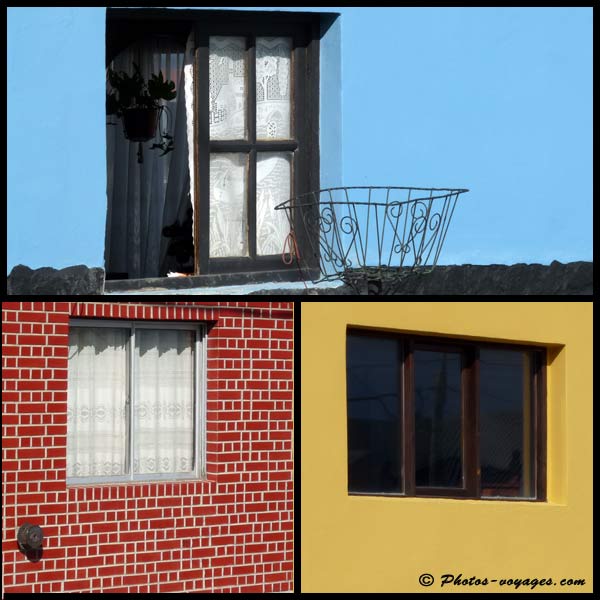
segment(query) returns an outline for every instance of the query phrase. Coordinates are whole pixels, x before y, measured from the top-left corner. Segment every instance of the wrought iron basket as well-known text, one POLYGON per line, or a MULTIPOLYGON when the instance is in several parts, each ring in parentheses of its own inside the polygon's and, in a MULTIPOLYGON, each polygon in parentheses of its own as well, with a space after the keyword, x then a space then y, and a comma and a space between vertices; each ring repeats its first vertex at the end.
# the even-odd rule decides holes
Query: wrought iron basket
POLYGON ((283 260, 295 260, 305 279, 310 279, 314 282, 339 279, 350 286, 359 294, 393 294, 400 288, 403 278, 411 272, 432 270, 437 263, 458 198, 468 189, 446 189, 432 188, 363 186, 330 188, 298 196, 276 206, 275 210, 285 210, 290 226, 290 243, 283 260))

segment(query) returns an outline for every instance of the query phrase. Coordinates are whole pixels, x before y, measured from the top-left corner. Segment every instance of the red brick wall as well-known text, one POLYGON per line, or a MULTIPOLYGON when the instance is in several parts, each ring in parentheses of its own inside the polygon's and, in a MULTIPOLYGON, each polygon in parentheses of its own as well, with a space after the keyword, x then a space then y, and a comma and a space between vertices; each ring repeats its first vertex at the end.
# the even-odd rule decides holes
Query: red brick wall
POLYGON ((65 591, 156 592, 189 591, 256 592, 292 591, 293 576, 293 471, 292 467, 293 303, 207 301, 163 303, 7 302, 2 305, 3 384, 2 401, 3 587, 5 592, 58 592, 65 591), (217 321, 207 336, 207 481, 110 484, 82 486, 66 486, 67 357, 69 316, 164 320, 217 321), (43 526, 45 536, 41 561, 32 563, 19 551, 16 541, 17 528, 26 521, 43 526))

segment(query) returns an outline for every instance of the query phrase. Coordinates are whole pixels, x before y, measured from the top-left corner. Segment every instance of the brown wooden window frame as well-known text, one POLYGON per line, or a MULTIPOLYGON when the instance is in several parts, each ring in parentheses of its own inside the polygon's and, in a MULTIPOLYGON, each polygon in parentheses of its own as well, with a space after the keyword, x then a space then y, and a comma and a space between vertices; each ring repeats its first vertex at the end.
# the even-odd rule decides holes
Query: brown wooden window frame
POLYGON ((347 491, 350 496, 364 496, 425 497, 513 501, 546 502, 546 348, 540 346, 481 341, 475 341, 453 338, 400 334, 351 327, 347 331, 347 336, 362 336, 377 339, 395 339, 400 346, 398 365, 398 376, 400 380, 398 399, 401 417, 400 421, 401 457, 399 464, 402 493, 347 491), (535 456, 532 462, 535 470, 534 481, 535 497, 481 496, 481 475, 479 455, 479 402, 480 398, 479 379, 479 357, 481 349, 509 350, 529 352, 533 359, 531 369, 533 416, 533 444, 535 456), (463 486, 459 488, 443 487, 417 487, 415 481, 415 435, 414 356, 415 349, 424 350, 459 352, 461 356, 461 403, 462 407, 461 428, 463 486))
MULTIPOLYGON (((215 12, 195 22, 196 48, 195 71, 197 75, 195 139, 196 191, 195 226, 196 274, 242 273, 250 271, 284 273, 293 279, 301 278, 297 265, 291 260, 286 267, 280 254, 269 256, 258 256, 256 252, 256 166, 258 152, 292 152, 291 197, 319 189, 319 15, 298 13, 245 13, 215 12), (249 257, 210 258, 209 245, 210 192, 209 187, 209 163, 211 154, 228 152, 248 154, 247 171, 248 233, 249 257), (246 105, 247 131, 245 140, 211 140, 209 132, 209 36, 240 36, 246 38, 246 72, 247 90, 246 105), (286 140, 270 140, 256 139, 256 76, 255 63, 256 37, 288 37, 292 39, 292 125, 290 138, 286 140)), ((298 239, 301 254, 307 240, 298 239)))

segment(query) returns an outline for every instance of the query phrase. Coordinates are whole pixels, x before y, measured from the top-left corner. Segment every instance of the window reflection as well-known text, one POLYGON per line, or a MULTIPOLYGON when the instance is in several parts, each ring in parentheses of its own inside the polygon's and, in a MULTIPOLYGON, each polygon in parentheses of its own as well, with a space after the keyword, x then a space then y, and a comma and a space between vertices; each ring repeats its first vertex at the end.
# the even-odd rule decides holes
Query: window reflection
POLYGON ((457 353, 416 350, 414 356, 415 416, 415 482, 417 486, 432 487, 462 487, 461 412, 461 356, 457 353))
POLYGON ((480 353, 480 436, 481 496, 516 496, 529 498, 534 496, 534 451, 533 447, 534 427, 532 392, 532 358, 530 352, 482 349, 480 353))
POLYGON ((401 451, 399 383, 399 343, 394 340, 349 335, 347 339, 347 378, 348 416, 349 490, 356 492, 402 492, 400 461, 401 451))

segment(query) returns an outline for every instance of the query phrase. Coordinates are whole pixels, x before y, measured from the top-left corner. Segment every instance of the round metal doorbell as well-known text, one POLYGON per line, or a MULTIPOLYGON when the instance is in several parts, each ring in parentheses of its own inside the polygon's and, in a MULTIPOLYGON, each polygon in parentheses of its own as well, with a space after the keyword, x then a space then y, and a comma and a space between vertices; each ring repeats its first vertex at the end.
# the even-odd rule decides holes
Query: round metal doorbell
POLYGON ((43 539, 43 532, 40 526, 24 523, 19 529, 17 539, 19 546, 22 551, 33 550, 39 549, 42 545, 43 539))

